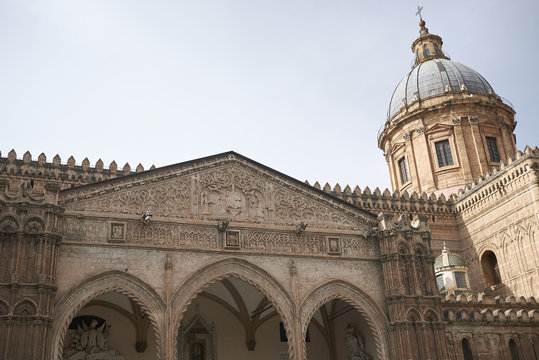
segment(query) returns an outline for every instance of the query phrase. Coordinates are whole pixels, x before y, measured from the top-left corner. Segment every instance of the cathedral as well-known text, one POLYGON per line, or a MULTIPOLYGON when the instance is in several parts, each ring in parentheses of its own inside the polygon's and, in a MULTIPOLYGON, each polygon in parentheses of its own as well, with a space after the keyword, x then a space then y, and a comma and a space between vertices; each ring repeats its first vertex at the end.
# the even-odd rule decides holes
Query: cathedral
POLYGON ((387 162, 393 191, 385 191, 304 183, 232 151, 159 168, 105 166, 100 159, 92 166, 87 158, 78 165, 72 156, 64 163, 58 155, 49 161, 44 153, 35 158, 28 152, 19 158, 13 150, 0 158, 0 358, 8 360, 155 360, 243 360, 384 360, 389 359, 514 360, 539 359, 539 177, 539 148, 516 149, 514 107, 494 90, 481 74, 444 54, 442 37, 430 33, 422 19, 418 38, 411 44, 416 63, 398 84, 390 100, 387 117, 378 134, 378 144, 387 162))

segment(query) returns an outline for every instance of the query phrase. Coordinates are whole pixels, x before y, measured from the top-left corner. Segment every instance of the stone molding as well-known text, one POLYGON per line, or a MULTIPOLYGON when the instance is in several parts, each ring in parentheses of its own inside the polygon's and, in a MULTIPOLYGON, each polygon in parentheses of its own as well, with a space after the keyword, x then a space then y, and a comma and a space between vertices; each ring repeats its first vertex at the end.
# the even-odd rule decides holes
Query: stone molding
MULTIPOLYGON (((205 287, 215 282, 228 277, 235 277, 248 283, 264 294, 273 305, 280 316, 283 322, 289 341, 289 347, 290 359, 295 359, 295 348, 299 345, 294 343, 293 339, 294 313, 294 307, 292 298, 282 285, 264 270, 244 260, 236 258, 230 258, 220 261, 208 264, 192 274, 188 279, 184 280, 180 286, 173 291, 171 298, 171 309, 182 309, 174 313, 171 320, 174 329, 178 329, 184 313, 188 306, 198 294, 202 292, 205 287)), ((176 358, 177 347, 176 344, 177 339, 174 336, 172 354, 172 358, 176 358)))
MULTIPOLYGON (((301 323, 302 338, 305 338, 307 328, 311 319, 319 308, 331 300, 338 299, 345 301, 354 307, 363 317, 369 326, 377 345, 376 350, 378 359, 390 359, 390 345, 389 338, 388 321, 383 311, 371 297, 361 289, 342 280, 333 280, 319 285, 310 291, 302 300, 299 307, 300 311, 299 316, 301 323)), ((303 347, 303 355, 306 359, 306 349, 303 347)))
POLYGON ((163 345, 165 330, 164 316, 166 306, 161 297, 157 294, 153 288, 134 276, 120 271, 108 271, 89 278, 72 288, 67 292, 57 301, 53 316, 54 320, 51 333, 50 350, 53 353, 48 357, 54 360, 61 360, 63 348, 63 343, 68 326, 72 319, 77 313, 81 309, 94 298, 108 292, 117 292, 127 296, 144 310, 148 315, 155 332, 156 340, 156 356, 160 360, 163 345))

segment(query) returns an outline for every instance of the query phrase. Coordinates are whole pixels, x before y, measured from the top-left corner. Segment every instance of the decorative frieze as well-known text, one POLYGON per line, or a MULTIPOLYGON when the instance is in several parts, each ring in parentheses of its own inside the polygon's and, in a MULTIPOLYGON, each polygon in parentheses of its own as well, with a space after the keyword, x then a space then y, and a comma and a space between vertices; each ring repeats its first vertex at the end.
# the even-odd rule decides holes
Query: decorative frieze
POLYGON ((66 217, 63 224, 63 237, 65 242, 108 243, 131 245, 138 245, 162 248, 193 249, 204 250, 241 250, 252 252, 275 254, 320 255, 342 255, 348 257, 355 257, 378 258, 378 249, 375 239, 357 235, 325 235, 321 233, 312 233, 306 232, 298 234, 294 231, 281 231, 242 229, 229 229, 223 232, 218 231, 218 226, 165 223, 153 222, 147 225, 139 222, 109 221, 86 218, 66 217))

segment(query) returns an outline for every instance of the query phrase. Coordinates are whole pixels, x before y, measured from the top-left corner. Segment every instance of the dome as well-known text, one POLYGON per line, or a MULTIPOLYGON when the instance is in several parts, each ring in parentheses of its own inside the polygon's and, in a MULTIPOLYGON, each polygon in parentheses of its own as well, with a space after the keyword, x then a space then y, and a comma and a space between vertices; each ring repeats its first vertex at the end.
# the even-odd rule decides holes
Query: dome
POLYGON ((403 105, 411 105, 414 101, 422 100, 448 92, 461 92, 464 90, 472 94, 493 94, 494 92, 489 83, 478 73, 472 69, 462 64, 443 58, 437 58, 418 63, 401 81, 397 86, 392 96, 388 112, 388 118, 390 119, 396 115, 401 109, 403 105))
POLYGON ((456 254, 449 252, 445 243, 444 242, 442 253, 435 259, 434 266, 435 271, 441 270, 441 268, 457 266, 461 266, 466 267, 466 263, 462 257, 456 254))

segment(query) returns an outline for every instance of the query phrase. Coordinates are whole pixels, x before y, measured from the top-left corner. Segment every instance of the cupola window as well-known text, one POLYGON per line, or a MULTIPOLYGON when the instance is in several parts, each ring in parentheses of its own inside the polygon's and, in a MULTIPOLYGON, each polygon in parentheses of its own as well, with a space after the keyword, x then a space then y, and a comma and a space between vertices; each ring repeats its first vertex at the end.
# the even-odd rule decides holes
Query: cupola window
POLYGON ((435 54, 438 56, 442 55, 441 54, 438 46, 437 45, 437 44, 432 45, 434 46, 435 54))
POLYGON ((490 159, 493 162, 500 162, 500 158, 497 145, 497 141, 496 138, 492 137, 486 137, 486 141, 490 159))
POLYGON ((424 57, 429 57, 430 55, 430 51, 427 45, 424 45, 424 57))
POLYGON ((443 167, 446 166, 453 165, 453 160, 449 143, 449 140, 444 140, 435 143, 435 146, 438 162, 439 167, 443 167))
POLYGON ((408 169, 406 159, 407 158, 403 157, 402 158, 398 160, 398 165, 401 177, 402 184, 404 184, 408 182, 410 180, 409 177, 408 169))
POLYGON ((456 285, 458 289, 468 289, 466 277, 466 274, 467 273, 458 271, 454 273, 456 285))
POLYGON ((418 49, 416 53, 417 59, 418 62, 420 59, 420 52, 418 49))
POLYGON ((440 292, 443 292, 445 290, 445 286, 444 281, 443 274, 439 275, 437 275, 436 278, 437 286, 440 292))

